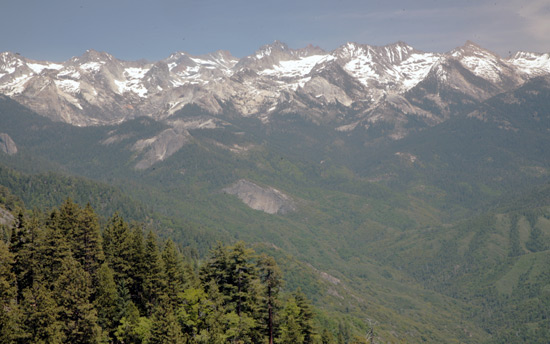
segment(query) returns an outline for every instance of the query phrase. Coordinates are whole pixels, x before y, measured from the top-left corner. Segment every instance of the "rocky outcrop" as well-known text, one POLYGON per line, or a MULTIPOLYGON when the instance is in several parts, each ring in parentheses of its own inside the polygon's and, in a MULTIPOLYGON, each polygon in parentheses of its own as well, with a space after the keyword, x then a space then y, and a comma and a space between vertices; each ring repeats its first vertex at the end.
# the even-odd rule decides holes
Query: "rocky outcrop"
POLYGON ((13 155, 17 153, 17 147, 15 143, 8 134, 4 133, 0 133, 0 151, 1 151, 9 155, 13 155))
POLYGON ((10 227, 14 222, 14 216, 8 211, 1 207, 0 208, 0 225, 2 225, 10 227))
POLYGON ((182 148, 184 144, 188 142, 191 137, 187 130, 174 128, 176 129, 169 128, 163 131, 158 135, 154 137, 137 141, 133 146, 133 150, 142 153, 141 159, 135 166, 136 169, 147 169, 156 163, 164 160, 182 148))
POLYGON ((242 179, 234 184, 222 190, 229 194, 235 195, 242 201, 252 209, 259 210, 271 214, 284 214, 290 212, 295 211, 296 207, 294 201, 288 196, 276 189, 271 187, 261 187, 247 180, 242 179))

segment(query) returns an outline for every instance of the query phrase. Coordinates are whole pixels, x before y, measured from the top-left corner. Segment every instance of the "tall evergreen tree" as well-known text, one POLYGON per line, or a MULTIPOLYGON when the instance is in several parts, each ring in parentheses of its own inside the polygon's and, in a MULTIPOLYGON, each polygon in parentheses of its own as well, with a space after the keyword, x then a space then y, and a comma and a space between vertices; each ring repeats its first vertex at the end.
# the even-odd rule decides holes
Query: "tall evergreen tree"
POLYGON ((106 263, 102 264, 97 273, 97 284, 95 292, 95 299, 94 304, 98 314, 98 324, 105 330, 112 334, 116 329, 118 317, 117 306, 118 293, 116 284, 114 280, 114 274, 111 268, 106 263))
POLYGON ((74 237, 74 232, 78 225, 78 217, 80 213, 81 208, 68 197, 63 204, 59 208, 58 213, 55 219, 56 221, 54 224, 56 228, 57 228, 62 232, 65 237, 70 238, 74 237))
POLYGON ((269 344, 273 344, 274 342, 275 331, 274 326, 274 313, 277 305, 279 290, 282 284, 282 276, 281 272, 273 258, 265 255, 260 257, 258 264, 260 272, 260 278, 263 285, 265 296, 265 303, 267 310, 267 315, 266 319, 269 344))
POLYGON ((62 330, 63 328, 63 322, 58 319, 59 307, 54 299, 53 293, 42 281, 37 281, 33 286, 24 290, 22 294, 23 296, 20 304, 21 314, 20 325, 22 329, 16 343, 31 343, 52 344, 63 343, 66 339, 65 334, 62 330))
MULTIPOLYGON (((93 277, 96 273, 104 259, 99 223, 96 215, 89 202, 84 209, 78 209, 76 216, 76 221, 73 221, 74 228, 72 230, 72 249, 74 258, 82 265, 85 271, 93 277)), ((93 285, 96 286, 96 282, 95 278, 92 278, 93 285)))
POLYGON ((144 259, 145 263, 145 274, 143 284, 144 296, 148 315, 151 315, 154 308, 158 305, 160 298, 164 293, 165 289, 165 281, 166 281, 163 264, 158 245, 156 235, 150 230, 146 238, 144 259))
POLYGON ((162 254, 162 258, 166 280, 166 288, 165 290, 168 297, 174 306, 176 305, 178 296, 184 290, 185 282, 183 262, 172 240, 167 240, 162 254))
POLYGON ((91 290, 91 282, 88 275, 80 264, 72 256, 68 256, 62 263, 63 268, 63 272, 55 282, 54 289, 54 295, 59 307, 58 319, 64 324, 63 331, 67 342, 72 343, 97 343, 101 337, 101 330, 97 323, 97 313, 90 302, 91 290))
POLYGON ((143 315, 146 311, 146 305, 144 293, 144 281, 147 274, 147 265, 145 255, 145 245, 142 227, 134 223, 131 227, 131 243, 129 256, 131 283, 128 287, 132 300, 143 315))
POLYGON ((16 278, 15 274, 12 270, 12 265, 14 262, 13 255, 9 250, 7 245, 0 239, 0 343, 3 344, 12 342, 15 338, 17 330, 16 321, 18 317, 17 301, 16 299, 17 293, 16 278))
POLYGON ((301 310, 298 305, 294 297, 290 297, 286 302, 283 312, 282 319, 281 328, 281 332, 280 336, 277 340, 277 342, 282 344, 291 343, 300 344, 304 343, 305 336, 302 328, 300 319, 301 315, 301 310))
POLYGON ((67 258, 72 256, 71 248, 70 247, 72 243, 57 226, 59 222, 59 213, 54 210, 50 215, 47 222, 47 226, 40 232, 39 243, 36 250, 39 263, 38 268, 37 276, 51 288, 53 285, 65 271, 64 263, 67 258))
POLYGON ((314 315, 312 307, 309 301, 303 292, 299 288, 294 294, 294 298, 298 307, 300 311, 300 315, 298 319, 302 333, 304 334, 304 344, 310 344, 314 342, 315 328, 313 322, 314 315))
POLYGON ((165 297, 155 309, 155 313, 153 314, 153 318, 150 341, 153 343, 164 344, 183 344, 184 340, 183 333, 168 299, 165 297))
POLYGON ((131 262, 131 252, 132 242, 131 233, 128 225, 118 213, 115 213, 108 223, 103 234, 103 249, 106 260, 114 272, 115 281, 119 285, 123 279, 126 286, 132 285, 132 281, 130 280, 131 262))
POLYGON ((212 251, 212 256, 207 263, 201 270, 201 279, 207 288, 214 283, 223 297, 227 321, 231 333, 227 333, 232 340, 239 341, 249 338, 253 343, 261 340, 262 332, 259 322, 261 318, 260 307, 261 291, 257 268, 253 260, 255 258, 253 250, 246 247, 244 243, 240 242, 228 249, 219 245, 212 251))
POLYGON ((38 265, 40 261, 37 252, 37 247, 39 244, 40 225, 36 213, 28 221, 25 217, 22 210, 18 214, 17 226, 12 231, 10 246, 10 251, 14 254, 13 259, 14 259, 13 270, 15 274, 17 284, 18 298, 22 298, 21 294, 24 289, 32 287, 33 281, 39 269, 38 265))

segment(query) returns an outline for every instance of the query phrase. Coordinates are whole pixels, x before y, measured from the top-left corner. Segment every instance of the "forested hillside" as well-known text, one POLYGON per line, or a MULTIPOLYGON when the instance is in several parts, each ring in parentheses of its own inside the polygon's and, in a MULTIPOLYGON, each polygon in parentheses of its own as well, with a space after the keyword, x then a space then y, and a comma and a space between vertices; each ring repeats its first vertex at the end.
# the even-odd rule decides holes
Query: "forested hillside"
MULTIPOLYGON (((89 205, 82 207, 67 199, 60 207, 47 212, 38 211, 26 212, 20 209, 13 228, 3 227, 9 239, 0 240, 0 343, 221 343, 225 342, 238 343, 335 343, 350 340, 349 327, 343 326, 340 331, 321 327, 318 313, 301 291, 284 292, 282 273, 272 257, 258 254, 241 242, 229 247, 218 244, 204 261, 199 262, 183 255, 172 240, 159 241, 155 233, 138 223, 129 224, 118 214, 114 214, 102 229, 94 211, 89 205)), ((367 343, 369 333, 355 339, 353 343, 367 343)))

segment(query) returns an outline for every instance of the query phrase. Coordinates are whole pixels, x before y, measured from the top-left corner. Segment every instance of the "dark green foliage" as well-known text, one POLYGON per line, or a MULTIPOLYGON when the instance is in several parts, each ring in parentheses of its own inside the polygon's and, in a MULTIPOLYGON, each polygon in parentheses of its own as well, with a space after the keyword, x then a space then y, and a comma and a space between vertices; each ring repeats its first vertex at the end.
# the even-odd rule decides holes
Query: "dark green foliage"
POLYGON ((152 343, 167 344, 184 344, 184 337, 180 326, 174 313, 173 309, 167 300, 160 303, 158 307, 155 307, 155 312, 153 313, 152 320, 151 335, 150 339, 152 343))
POLYGON ((27 174, 19 172, 0 164, 0 187, 7 187, 13 196, 7 196, 6 202, 10 208, 24 205, 28 208, 53 208, 69 197, 80 204, 89 204, 103 216, 107 217, 112 214, 112 210, 116 209, 126 217, 136 220, 143 220, 145 211, 143 206, 129 198, 118 189, 103 183, 91 181, 83 178, 66 176, 51 172, 39 174, 27 174))
POLYGON ((140 225, 130 226, 116 213, 107 224, 103 232, 103 246, 95 213, 89 205, 83 208, 68 199, 57 209, 52 210, 48 215, 35 212, 29 219, 21 212, 9 246, 0 240, 0 330, 2 343, 92 343, 109 342, 132 343, 213 343, 232 342, 245 343, 270 341, 285 342, 289 338, 301 338, 302 343, 315 332, 312 326, 312 310, 303 294, 297 293, 290 298, 292 305, 282 305, 286 309, 295 308, 294 312, 280 312, 279 292, 281 284, 281 273, 274 260, 266 255, 258 256, 242 242, 230 247, 218 246, 202 269, 200 280, 170 239, 160 249, 156 235, 151 230, 144 240, 140 225))
POLYGON ((118 299, 117 286, 114 279, 114 273, 107 263, 103 263, 97 272, 97 282, 94 297, 95 298, 94 303, 98 313, 98 323, 102 328, 111 333, 116 329, 116 324, 119 319, 119 315, 117 311, 117 305, 118 299))
POLYGON ((183 265, 183 259, 176 250, 175 244, 170 239, 166 241, 162 254, 162 260, 164 268, 164 274, 166 283, 166 287, 165 291, 172 305, 176 305, 177 303, 178 295, 184 290, 185 284, 185 273, 183 265))
POLYGON ((59 316, 60 309, 51 290, 43 283, 36 283, 33 286, 23 290, 20 303, 21 315, 20 321, 21 331, 18 337, 18 343, 61 343, 65 342, 65 333, 63 330, 64 325, 59 316))
POLYGON ((130 229, 128 225, 118 213, 115 213, 109 221, 103 233, 103 247, 105 258, 114 273, 115 282, 119 285, 123 282, 127 287, 133 283, 130 275, 131 265, 131 256, 132 238, 130 229))
POLYGON ((16 338, 17 330, 16 324, 19 316, 17 306, 17 290, 16 277, 12 270, 12 264, 14 263, 13 254, 9 250, 7 245, 0 239, 0 343, 6 344, 11 342, 16 338))
POLYGON ((93 306, 90 300, 92 292, 90 276, 86 272, 79 262, 71 256, 68 256, 62 263, 63 272, 54 283, 54 296, 59 308, 58 318, 63 324, 62 332, 64 333, 65 340, 70 343, 97 343, 101 337, 101 329, 98 324, 97 311, 93 306))
POLYGON ((157 307, 164 292, 166 287, 166 276, 156 236, 151 230, 147 235, 145 243, 144 260, 143 291, 144 299, 148 316, 152 314, 153 309, 157 307))

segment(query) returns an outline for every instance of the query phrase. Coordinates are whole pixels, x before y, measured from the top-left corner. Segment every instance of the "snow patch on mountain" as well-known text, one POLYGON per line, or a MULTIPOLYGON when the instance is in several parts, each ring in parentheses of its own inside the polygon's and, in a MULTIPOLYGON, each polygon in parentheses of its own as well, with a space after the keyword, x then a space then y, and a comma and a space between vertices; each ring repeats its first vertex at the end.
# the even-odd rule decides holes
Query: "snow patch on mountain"
POLYGON ((535 76, 542 75, 550 73, 550 53, 540 54, 536 53, 522 52, 518 52, 511 58, 509 60, 510 63, 520 69, 522 72, 531 76, 535 76))
POLYGON ((258 74, 268 76, 275 76, 279 78, 292 78, 303 77, 310 73, 313 68, 316 65, 320 63, 330 61, 334 59, 334 57, 327 55, 312 55, 314 56, 301 57, 297 59, 293 60, 281 61, 271 69, 266 69, 259 72, 258 74))
POLYGON ((33 73, 40 74, 43 70, 48 69, 59 70, 63 68, 63 64, 51 63, 29 63, 31 62, 27 63, 27 66, 35 72, 33 73))
POLYGON ((406 91, 415 86, 426 77, 433 65, 441 58, 441 54, 429 53, 413 53, 405 60, 395 67, 398 72, 402 77, 402 84, 401 91, 406 91))
POLYGON ((7 96, 11 96, 18 95, 24 92, 27 83, 32 79, 33 75, 31 74, 23 74, 23 75, 16 77, 4 84, 0 86, 0 91, 7 96))
POLYGON ((64 79, 62 80, 56 80, 54 81, 56 86, 63 91, 69 93, 75 94, 80 92, 80 83, 77 81, 68 79, 64 79))
POLYGON ((130 67, 125 69, 123 74, 126 79, 124 80, 114 80, 114 82, 118 88, 118 93, 123 94, 127 92, 132 92, 143 98, 147 95, 148 91, 143 84, 142 80, 146 74, 150 69, 148 68, 142 68, 130 67))
POLYGON ((81 65, 80 64, 80 69, 81 69, 87 72, 96 72, 100 71, 101 67, 104 63, 103 61, 99 62, 88 62, 81 65))

